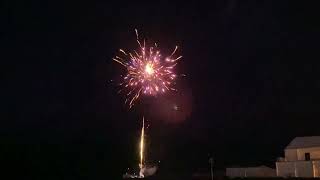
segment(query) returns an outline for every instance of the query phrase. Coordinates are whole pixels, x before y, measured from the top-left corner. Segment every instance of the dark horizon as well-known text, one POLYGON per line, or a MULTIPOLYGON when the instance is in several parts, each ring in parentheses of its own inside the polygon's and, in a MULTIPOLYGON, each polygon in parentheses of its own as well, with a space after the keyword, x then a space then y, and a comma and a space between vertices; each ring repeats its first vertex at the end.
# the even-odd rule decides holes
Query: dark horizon
POLYGON ((146 3, 104 2, 49 2, 36 0, 28 2, 4 2, 4 23, 2 42, 2 53, 5 70, 4 92, 2 100, 4 112, 1 125, 2 159, 6 166, 27 176, 34 177, 53 177, 103 179, 113 176, 121 178, 127 167, 134 168, 138 163, 138 153, 137 146, 142 115, 146 117, 150 126, 147 132, 147 142, 148 160, 153 162, 161 161, 161 171, 176 172, 195 172, 209 167, 208 158, 213 155, 216 167, 220 169, 235 165, 271 165, 278 157, 283 156, 283 149, 294 137, 320 135, 319 126, 319 95, 320 89, 319 72, 319 26, 316 5, 289 1, 240 2, 232 0, 223 1, 183 3, 167 2, 146 3), (144 97, 130 110, 124 104, 124 95, 117 93, 118 89, 112 79, 117 79, 122 71, 112 60, 119 48, 130 49, 137 48, 135 38, 135 27, 147 41, 158 43, 161 50, 168 53, 178 44, 180 48, 178 53, 184 56, 177 67, 177 72, 188 75, 177 80, 178 92, 172 92, 157 98, 144 97))

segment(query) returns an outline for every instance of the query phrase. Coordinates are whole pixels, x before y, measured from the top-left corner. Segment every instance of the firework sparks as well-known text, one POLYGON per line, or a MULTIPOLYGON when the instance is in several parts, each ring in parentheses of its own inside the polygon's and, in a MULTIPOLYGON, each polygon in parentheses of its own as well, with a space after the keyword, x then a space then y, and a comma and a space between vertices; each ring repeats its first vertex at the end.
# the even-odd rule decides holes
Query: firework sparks
POLYGON ((125 103, 128 103, 130 108, 134 105, 134 103, 140 96, 142 94, 154 96, 167 91, 175 90, 174 88, 175 80, 177 76, 173 70, 177 63, 177 62, 182 56, 175 57, 175 53, 179 47, 177 45, 173 52, 167 57, 163 58, 155 43, 154 46, 146 47, 145 42, 141 45, 138 34, 137 29, 136 32, 137 41, 139 45, 139 50, 128 53, 121 49, 119 50, 122 56, 116 56, 112 59, 126 68, 127 74, 122 77, 122 81, 119 85, 123 88, 120 91, 126 90, 126 99, 125 103))
POLYGON ((139 163, 140 171, 140 176, 143 176, 141 172, 142 168, 143 168, 144 154, 144 116, 143 118, 142 126, 141 130, 140 145, 140 165, 139 163))

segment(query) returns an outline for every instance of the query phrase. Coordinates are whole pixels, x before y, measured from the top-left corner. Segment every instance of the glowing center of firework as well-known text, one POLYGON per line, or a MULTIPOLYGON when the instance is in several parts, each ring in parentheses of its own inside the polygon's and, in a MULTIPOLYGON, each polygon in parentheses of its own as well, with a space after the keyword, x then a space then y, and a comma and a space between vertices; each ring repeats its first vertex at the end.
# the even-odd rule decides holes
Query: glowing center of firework
POLYGON ((153 75, 154 71, 153 66, 152 68, 152 64, 148 63, 147 63, 145 67, 145 73, 150 76, 151 75, 153 75))

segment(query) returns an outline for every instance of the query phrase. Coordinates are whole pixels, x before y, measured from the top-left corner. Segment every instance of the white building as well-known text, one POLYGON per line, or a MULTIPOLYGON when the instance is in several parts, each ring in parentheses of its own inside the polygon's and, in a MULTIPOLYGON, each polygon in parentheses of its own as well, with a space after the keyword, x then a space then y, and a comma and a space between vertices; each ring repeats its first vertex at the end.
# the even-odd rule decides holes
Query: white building
POLYGON ((277 176, 284 177, 320 177, 320 136, 312 136, 308 137, 297 137, 291 141, 289 145, 284 149, 285 157, 283 158, 279 158, 277 162, 276 161, 277 176))
POLYGON ((266 166, 258 166, 256 167, 248 167, 226 168, 226 176, 231 178, 240 177, 275 177, 276 175, 276 170, 266 166))

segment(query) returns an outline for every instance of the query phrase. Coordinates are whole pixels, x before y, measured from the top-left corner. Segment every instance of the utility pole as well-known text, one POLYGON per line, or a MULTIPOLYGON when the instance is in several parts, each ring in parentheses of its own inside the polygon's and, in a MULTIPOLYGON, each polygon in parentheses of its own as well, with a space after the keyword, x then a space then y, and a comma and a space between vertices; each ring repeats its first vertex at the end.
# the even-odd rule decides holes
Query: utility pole
POLYGON ((210 157, 209 162, 211 166, 211 180, 213 180, 213 167, 214 161, 213 157, 210 157))

